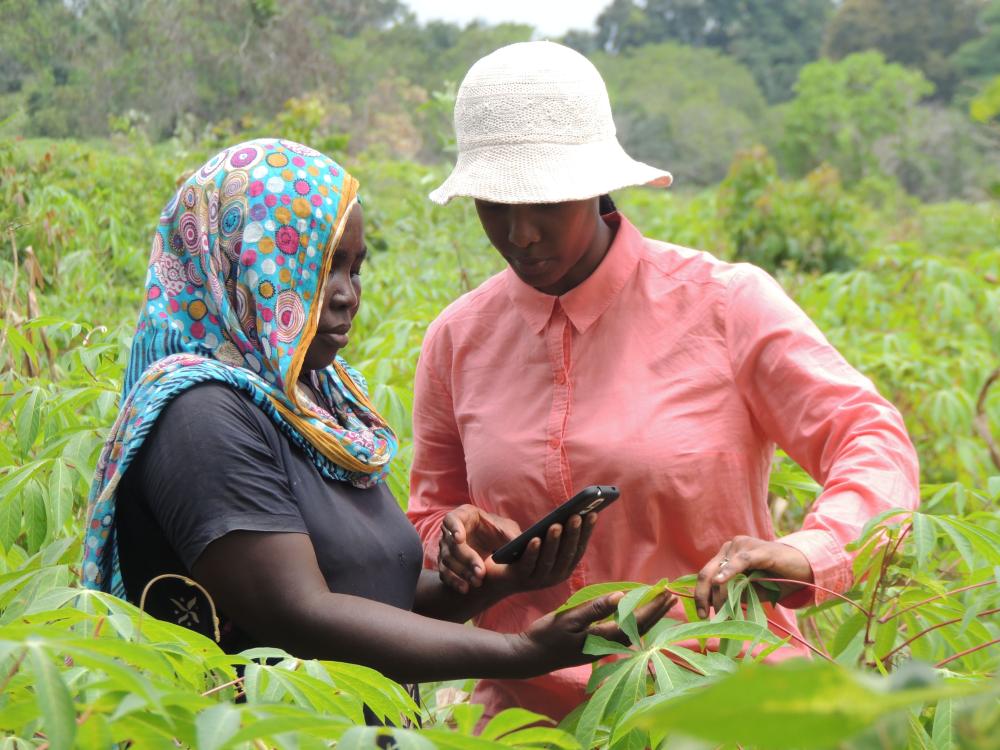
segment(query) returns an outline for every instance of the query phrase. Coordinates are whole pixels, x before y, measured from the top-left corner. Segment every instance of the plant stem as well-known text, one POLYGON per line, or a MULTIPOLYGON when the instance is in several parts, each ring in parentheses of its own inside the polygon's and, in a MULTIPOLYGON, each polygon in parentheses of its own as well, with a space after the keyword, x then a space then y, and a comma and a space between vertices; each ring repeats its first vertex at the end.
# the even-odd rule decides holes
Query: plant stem
POLYGON ((937 669, 953 661, 975 652, 991 646, 1000 643, 1000 637, 991 641, 980 644, 953 655, 942 660, 934 665, 937 669))
POLYGON ((913 525, 911 521, 900 533, 898 538, 892 548, 884 553, 881 564, 878 578, 872 592, 872 598, 869 607, 865 629, 864 642, 866 646, 872 644, 871 633, 872 624, 875 619, 875 609, 879 594, 884 584, 886 574, 890 564, 900 545, 909 532, 913 529, 913 525))
POLYGON ((885 616, 879 619, 879 623, 883 624, 889 620, 899 616, 904 613, 939 599, 947 597, 965 591, 989 585, 996 584, 996 579, 992 579, 980 583, 967 585, 954 590, 942 593, 916 603, 894 613, 885 616))
MULTIPOLYGON (((927 634, 939 628, 962 621, 965 618, 959 617, 944 621, 928 627, 914 635, 898 646, 893 649, 882 657, 881 661, 885 662, 898 652, 914 641, 927 634)), ((998 613, 1000 613, 1000 608, 995 608, 977 614, 976 617, 982 617, 998 613)))
POLYGON ((769 626, 774 627, 781 631, 794 640, 808 648, 815 654, 832 663, 835 661, 832 658, 815 647, 806 640, 785 628, 778 623, 768 619, 769 626))
POLYGON ((2 695, 7 686, 19 669, 26 656, 28 651, 26 646, 17 658, 5 678, 2 684, 0 684, 0 695, 2 695))
POLYGON ((206 691, 200 694, 204 697, 217 693, 229 687, 233 687, 238 685, 242 686, 243 680, 244 678, 241 677, 226 683, 217 686, 206 691))
POLYGON ((853 606, 868 617, 870 612, 857 602, 839 593, 832 590, 816 584, 795 579, 780 578, 772 577, 760 577, 752 580, 766 582, 787 583, 794 584, 811 588, 825 593, 831 596, 839 599, 853 606))

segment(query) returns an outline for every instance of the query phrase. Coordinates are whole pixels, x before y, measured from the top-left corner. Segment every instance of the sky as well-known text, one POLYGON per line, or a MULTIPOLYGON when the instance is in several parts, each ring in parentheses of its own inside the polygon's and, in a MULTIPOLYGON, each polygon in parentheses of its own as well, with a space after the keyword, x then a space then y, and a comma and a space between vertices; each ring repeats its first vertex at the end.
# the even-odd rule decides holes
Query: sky
POLYGON ((421 22, 436 19, 464 24, 478 18, 492 24, 508 21, 530 24, 536 28, 541 36, 559 36, 571 29, 590 30, 600 13, 612 0, 404 0, 404 4, 410 8, 421 22))

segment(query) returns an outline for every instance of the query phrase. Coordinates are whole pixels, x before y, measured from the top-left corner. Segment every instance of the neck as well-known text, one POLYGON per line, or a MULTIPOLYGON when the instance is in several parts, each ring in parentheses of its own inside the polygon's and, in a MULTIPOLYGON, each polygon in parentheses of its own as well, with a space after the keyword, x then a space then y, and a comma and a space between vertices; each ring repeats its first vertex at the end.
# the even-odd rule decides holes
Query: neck
POLYGON ((543 293, 558 296, 565 294, 586 280, 599 266, 609 250, 616 232, 597 214, 595 218, 596 225, 592 234, 586 250, 577 263, 566 275, 555 284, 550 287, 538 289, 543 293))

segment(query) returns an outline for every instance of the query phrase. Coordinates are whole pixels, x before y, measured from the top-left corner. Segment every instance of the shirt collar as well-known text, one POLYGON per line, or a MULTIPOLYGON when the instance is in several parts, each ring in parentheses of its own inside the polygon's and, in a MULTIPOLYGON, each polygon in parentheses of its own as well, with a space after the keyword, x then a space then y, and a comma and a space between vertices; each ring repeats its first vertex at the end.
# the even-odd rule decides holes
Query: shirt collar
POLYGON ((625 285, 637 266, 643 237, 620 212, 604 215, 604 220, 613 228, 617 227, 616 234, 607 253, 595 271, 579 285, 561 296, 546 295, 520 280, 509 267, 505 270, 507 291, 510 299, 533 333, 537 334, 542 331, 550 318, 557 299, 576 331, 582 334, 606 311, 625 285))

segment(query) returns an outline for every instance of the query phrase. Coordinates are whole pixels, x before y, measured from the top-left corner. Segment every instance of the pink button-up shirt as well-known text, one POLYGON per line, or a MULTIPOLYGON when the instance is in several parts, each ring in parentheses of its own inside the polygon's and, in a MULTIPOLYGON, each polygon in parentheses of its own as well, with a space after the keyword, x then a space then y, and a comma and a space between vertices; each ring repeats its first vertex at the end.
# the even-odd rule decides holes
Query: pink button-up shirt
MULTIPOLYGON (((506 269, 452 304, 434 321, 426 335, 416 376, 413 422, 415 444, 409 515, 424 540, 427 566, 435 567, 441 520, 454 507, 467 502, 527 526, 587 484, 615 484, 622 497, 600 517, 584 558, 569 580, 552 588, 511 597, 476 618, 479 626, 516 633, 590 583, 624 580, 649 582, 696 572, 734 535, 775 539, 767 501, 769 472, 776 443, 825 487, 799 530, 780 539, 806 555, 818 585, 840 593, 851 585, 851 556, 843 549, 873 516, 891 507, 915 508, 918 502, 918 461, 898 411, 880 396, 870 381, 851 367, 771 277, 753 265, 725 263, 705 253, 644 238, 626 219, 611 215, 617 234, 603 262, 585 282, 560 297, 541 294, 506 269)), ((523 681, 482 680, 475 697, 487 704, 487 715, 515 704, 559 718, 584 699, 589 665, 523 681)), ((782 628, 798 634, 794 612, 778 606, 768 616, 782 628)), ((796 594, 791 604, 804 605, 812 596, 796 594)))

